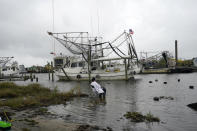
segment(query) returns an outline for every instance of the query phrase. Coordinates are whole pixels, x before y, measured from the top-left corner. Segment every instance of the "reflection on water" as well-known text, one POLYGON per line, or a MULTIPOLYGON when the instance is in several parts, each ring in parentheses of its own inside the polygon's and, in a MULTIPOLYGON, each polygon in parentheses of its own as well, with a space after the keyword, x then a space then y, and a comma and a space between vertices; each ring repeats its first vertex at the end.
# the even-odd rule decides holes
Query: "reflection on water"
MULTIPOLYGON (((72 122, 93 124, 106 127, 108 126, 113 128, 113 130, 117 131, 121 130, 130 131, 147 131, 151 130, 156 131, 187 131, 196 131, 197 127, 197 112, 190 109, 186 105, 197 101, 197 73, 193 73, 189 74, 166 74, 138 75, 142 79, 138 79, 135 81, 104 81, 99 83, 107 89, 106 99, 103 101, 98 100, 100 99, 94 97, 82 98, 76 98, 72 101, 68 102, 70 104, 64 105, 49 106, 49 111, 50 111, 60 116, 64 120, 72 122), (133 123, 123 117, 123 115, 128 111, 136 111, 140 112, 144 114, 151 112, 155 116, 159 117, 162 122, 158 123, 133 123), (174 100, 163 99, 159 101, 153 101, 154 96, 172 96, 174 100), (194 90, 189 89, 189 85, 194 85, 194 90), (163 84, 163 82, 167 82, 167 84, 163 84), (150 80, 154 83, 149 83, 150 80), (180 79, 180 82, 177 80, 180 79)), ((60 91, 64 92, 69 90, 73 88, 80 87, 81 91, 90 95, 91 91, 89 87, 88 82, 55 82, 48 81, 47 74, 38 74, 39 82, 45 86, 52 89, 57 86, 60 91)), ((19 84, 26 84, 31 83, 28 81, 26 82, 16 82, 19 84)))

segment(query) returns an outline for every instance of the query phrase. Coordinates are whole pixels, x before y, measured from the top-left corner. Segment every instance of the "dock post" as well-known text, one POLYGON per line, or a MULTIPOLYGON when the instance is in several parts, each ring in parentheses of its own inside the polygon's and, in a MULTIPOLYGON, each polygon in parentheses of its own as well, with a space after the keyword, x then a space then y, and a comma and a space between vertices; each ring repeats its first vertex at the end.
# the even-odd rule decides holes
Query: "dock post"
POLYGON ((32 77, 32 73, 30 73, 30 80, 32 77))
POLYGON ((128 60, 124 59, 125 67, 125 80, 128 80, 127 67, 127 61, 128 60))
POLYGON ((48 63, 48 75, 50 81, 50 63, 48 63))
POLYGON ((176 65, 177 67, 178 61, 178 48, 177 43, 178 43, 176 39, 175 42, 175 55, 176 65))
POLYGON ((11 79, 11 75, 10 73, 9 80, 9 81, 13 80, 11 79))
POLYGON ((88 73, 89 79, 89 83, 91 83, 91 45, 89 45, 88 58, 88 73))
POLYGON ((53 62, 51 62, 51 71, 52 75, 51 78, 52 76, 52 81, 54 81, 54 77, 53 68, 53 62))

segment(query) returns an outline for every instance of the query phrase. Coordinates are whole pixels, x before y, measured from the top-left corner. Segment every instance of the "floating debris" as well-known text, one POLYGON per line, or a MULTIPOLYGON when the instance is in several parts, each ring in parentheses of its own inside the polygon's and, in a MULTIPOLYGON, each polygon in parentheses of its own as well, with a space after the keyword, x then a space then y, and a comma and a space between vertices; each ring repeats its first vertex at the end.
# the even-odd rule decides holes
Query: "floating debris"
POLYGON ((126 112, 128 113, 124 114, 124 118, 125 116, 126 118, 131 120, 131 122, 160 122, 160 119, 159 118, 154 116, 149 112, 148 114, 144 115, 139 112, 126 112))
POLYGON ((99 130, 108 131, 112 131, 114 130, 110 127, 104 128, 99 127, 99 126, 85 125, 79 125, 79 127, 75 130, 78 131, 86 131, 99 130))
POLYGON ((194 86, 190 85, 189 87, 190 89, 194 89, 194 86))
POLYGON ((192 109, 197 111, 197 103, 193 103, 186 105, 191 108, 192 108, 192 109))
POLYGON ((159 101, 159 97, 154 97, 153 100, 155 101, 159 101))
POLYGON ((155 79, 155 82, 158 82, 158 79, 155 79))
POLYGON ((180 82, 180 79, 178 79, 178 82, 180 82))
POLYGON ((152 81, 149 81, 149 83, 152 83, 152 81))
POLYGON ((162 82, 165 84, 167 84, 167 82, 162 82))
POLYGON ((175 99, 171 96, 166 97, 168 96, 161 96, 158 98, 163 99, 173 100, 175 99))

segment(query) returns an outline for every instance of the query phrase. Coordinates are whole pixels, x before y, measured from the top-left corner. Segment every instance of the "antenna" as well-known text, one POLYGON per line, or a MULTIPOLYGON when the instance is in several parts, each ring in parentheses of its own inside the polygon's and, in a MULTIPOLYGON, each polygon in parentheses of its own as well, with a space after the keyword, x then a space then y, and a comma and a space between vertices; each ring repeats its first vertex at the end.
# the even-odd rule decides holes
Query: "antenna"
MULTIPOLYGON (((54 23, 54 0, 52 0, 52 27, 53 33, 55 28, 54 23)), ((52 46, 53 50, 53 54, 55 55, 55 39, 53 38, 52 46)))
POLYGON ((91 34, 93 37, 93 25, 92 16, 91 14, 90 19, 91 30, 91 34))
POLYGON ((97 7, 97 19, 98 21, 97 22, 98 26, 97 24, 98 32, 97 36, 101 35, 100 34, 99 29, 99 9, 97 7))

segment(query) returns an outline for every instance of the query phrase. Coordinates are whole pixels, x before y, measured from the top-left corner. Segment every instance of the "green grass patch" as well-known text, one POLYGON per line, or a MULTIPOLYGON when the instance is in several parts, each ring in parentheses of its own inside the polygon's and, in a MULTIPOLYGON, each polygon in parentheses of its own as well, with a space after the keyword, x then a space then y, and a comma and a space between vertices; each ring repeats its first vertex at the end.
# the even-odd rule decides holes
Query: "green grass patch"
POLYGON ((75 91, 74 89, 68 92, 64 93, 58 92, 56 87, 54 90, 50 90, 49 88, 45 88, 38 84, 32 84, 25 86, 20 86, 15 84, 11 82, 2 82, 4 83, 0 83, 0 98, 5 99, 7 100, 3 101, 0 101, 0 107, 4 106, 8 106, 12 108, 13 109, 22 110, 27 108, 32 107, 46 106, 54 104, 65 104, 66 101, 74 97, 76 97, 89 96, 78 91, 75 91))
POLYGON ((160 119, 159 118, 154 116, 149 112, 148 114, 144 115, 139 112, 126 112, 128 113, 124 114, 124 117, 131 120, 133 122, 160 122, 160 119))

